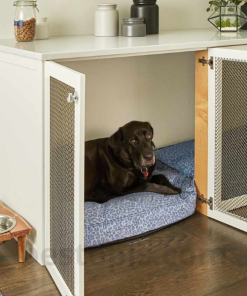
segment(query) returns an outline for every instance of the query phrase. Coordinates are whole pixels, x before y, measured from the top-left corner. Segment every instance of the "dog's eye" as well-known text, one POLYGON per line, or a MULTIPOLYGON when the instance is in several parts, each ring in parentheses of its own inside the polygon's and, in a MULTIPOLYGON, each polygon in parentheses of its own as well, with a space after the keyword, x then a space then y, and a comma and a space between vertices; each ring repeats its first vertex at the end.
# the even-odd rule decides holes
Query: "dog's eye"
POLYGON ((146 138, 150 140, 152 137, 151 133, 150 135, 149 133, 146 137, 148 137, 146 138))
POLYGON ((132 142, 130 143, 137 143, 137 140, 133 139, 129 140, 132 142))

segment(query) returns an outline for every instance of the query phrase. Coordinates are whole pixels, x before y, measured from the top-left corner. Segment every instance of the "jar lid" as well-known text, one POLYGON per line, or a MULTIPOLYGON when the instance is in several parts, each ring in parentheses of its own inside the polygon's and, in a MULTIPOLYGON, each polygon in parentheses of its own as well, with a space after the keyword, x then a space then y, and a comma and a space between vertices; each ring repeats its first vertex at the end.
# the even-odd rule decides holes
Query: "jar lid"
POLYGON ((17 0, 19 1, 15 1, 13 5, 16 6, 23 6, 21 5, 26 6, 32 6, 37 7, 37 0, 27 0, 29 1, 21 0, 17 0))
POLYGON ((144 18, 126 18, 128 19, 123 19, 124 23, 144 23, 144 18))
POLYGON ((117 4, 105 3, 101 3, 103 4, 97 4, 97 6, 101 6, 110 7, 117 7, 117 4))
POLYGON ((133 0, 134 4, 155 4, 157 1, 158 0, 133 0))

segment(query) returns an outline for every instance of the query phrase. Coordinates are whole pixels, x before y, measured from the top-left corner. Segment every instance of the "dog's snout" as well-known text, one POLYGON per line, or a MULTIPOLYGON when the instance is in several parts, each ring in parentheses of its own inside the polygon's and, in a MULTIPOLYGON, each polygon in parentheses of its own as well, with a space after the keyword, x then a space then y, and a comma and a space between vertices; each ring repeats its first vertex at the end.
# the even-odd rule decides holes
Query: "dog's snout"
POLYGON ((147 153, 143 155, 144 159, 148 161, 151 161, 153 158, 153 153, 147 153))

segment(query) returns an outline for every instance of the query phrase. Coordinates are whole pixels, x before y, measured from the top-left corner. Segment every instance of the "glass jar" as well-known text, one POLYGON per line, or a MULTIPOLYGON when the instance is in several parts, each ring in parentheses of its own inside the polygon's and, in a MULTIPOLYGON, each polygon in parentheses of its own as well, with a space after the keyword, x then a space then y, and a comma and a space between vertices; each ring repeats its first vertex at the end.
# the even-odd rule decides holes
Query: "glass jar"
POLYGON ((224 32, 236 32, 243 26, 244 26, 247 21, 247 17, 243 12, 239 6, 233 5, 230 5, 226 6, 219 6, 215 12, 209 17, 208 21, 218 29, 219 31, 224 32))
POLYGON ((131 18, 144 18, 144 22, 146 25, 146 31, 147 35, 150 34, 158 34, 159 32, 159 8, 157 4, 156 3, 157 0, 133 0, 134 4, 131 7, 131 18))
POLYGON ((33 41, 35 36, 36 24, 36 16, 35 9, 37 9, 37 7, 36 0, 34 1, 16 1, 14 2, 14 6, 16 6, 14 24, 14 29, 15 39, 18 41, 24 42, 33 41))

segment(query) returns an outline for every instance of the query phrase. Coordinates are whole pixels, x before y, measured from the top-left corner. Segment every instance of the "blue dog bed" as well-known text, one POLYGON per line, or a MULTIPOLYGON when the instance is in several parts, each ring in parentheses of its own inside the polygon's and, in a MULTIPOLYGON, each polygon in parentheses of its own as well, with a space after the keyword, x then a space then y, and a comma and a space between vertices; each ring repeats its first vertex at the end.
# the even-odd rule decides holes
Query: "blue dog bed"
POLYGON ((164 174, 172 184, 182 189, 181 195, 165 196, 154 193, 144 192, 131 194, 113 199, 105 203, 101 204, 90 202, 85 202, 85 248, 98 246, 140 235, 172 224, 190 216, 195 212, 196 200, 197 194, 193 179, 189 177, 184 176, 188 174, 192 175, 192 169, 185 170, 181 173, 162 162, 164 159, 169 160, 169 154, 174 155, 173 162, 176 154, 172 154, 173 151, 178 151, 178 149, 187 155, 192 155, 192 157, 188 157, 187 162, 190 167, 193 167, 194 157, 192 152, 193 148, 193 141, 189 141, 184 143, 167 147, 158 150, 158 157, 156 168, 154 174, 164 174), (171 150, 168 154, 164 150, 171 150))
POLYGON ((192 141, 189 141, 170 146, 158 149, 155 151, 156 155, 156 158, 160 160, 169 166, 176 169, 178 171, 184 176, 187 177, 194 178, 194 140, 190 140, 192 141))

